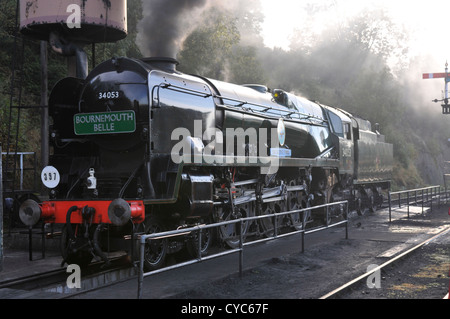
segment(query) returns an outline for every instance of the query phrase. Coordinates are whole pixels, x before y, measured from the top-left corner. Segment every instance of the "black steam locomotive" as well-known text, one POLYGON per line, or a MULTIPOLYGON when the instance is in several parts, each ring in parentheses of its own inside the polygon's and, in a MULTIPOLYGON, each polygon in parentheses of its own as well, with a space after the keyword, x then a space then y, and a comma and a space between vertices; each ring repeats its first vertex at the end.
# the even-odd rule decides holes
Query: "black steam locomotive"
MULTIPOLYGON (((118 250, 137 252, 133 239, 140 233, 152 233, 197 225, 304 208, 347 199, 359 214, 368 209, 374 210, 383 200, 382 191, 388 189, 393 159, 393 149, 378 132, 373 132, 370 123, 339 109, 319 104, 280 90, 272 90, 260 85, 241 86, 177 72, 175 60, 167 58, 137 60, 126 58, 114 58, 96 67, 85 80, 66 77, 55 86, 49 99, 49 112, 52 119, 50 130, 52 153, 49 166, 42 170, 42 181, 49 190, 49 199, 41 203, 27 200, 20 209, 20 217, 25 224, 32 225, 39 221, 64 225, 62 233, 62 255, 66 263, 88 264, 95 254, 107 261, 107 251, 118 250)), ((211 244, 212 233, 205 233, 199 246, 198 236, 190 234, 182 238, 162 238, 147 244, 145 251, 145 265, 148 270, 162 266, 167 255, 186 247, 192 254, 205 253, 211 244)), ((298 229, 311 220, 311 214, 294 214, 277 222, 277 226, 298 229)), ((271 234, 275 229, 270 219, 263 219, 268 221, 244 225, 243 234, 271 234)), ((224 226, 217 231, 221 242, 231 247, 239 245, 235 226, 224 226)))

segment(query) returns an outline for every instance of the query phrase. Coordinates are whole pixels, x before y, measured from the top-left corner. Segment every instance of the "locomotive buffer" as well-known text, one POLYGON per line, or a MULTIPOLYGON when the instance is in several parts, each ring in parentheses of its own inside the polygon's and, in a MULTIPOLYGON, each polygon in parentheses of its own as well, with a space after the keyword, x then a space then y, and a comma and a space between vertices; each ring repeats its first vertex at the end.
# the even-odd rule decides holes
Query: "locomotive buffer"
POLYGON ((440 100, 436 99, 432 101, 436 103, 440 102, 443 102, 442 106, 443 110, 443 114, 450 114, 450 109, 448 93, 448 85, 450 81, 450 75, 448 71, 448 61, 445 66, 446 66, 445 73, 427 73, 423 74, 423 79, 429 79, 444 78, 445 80, 445 97, 440 100))

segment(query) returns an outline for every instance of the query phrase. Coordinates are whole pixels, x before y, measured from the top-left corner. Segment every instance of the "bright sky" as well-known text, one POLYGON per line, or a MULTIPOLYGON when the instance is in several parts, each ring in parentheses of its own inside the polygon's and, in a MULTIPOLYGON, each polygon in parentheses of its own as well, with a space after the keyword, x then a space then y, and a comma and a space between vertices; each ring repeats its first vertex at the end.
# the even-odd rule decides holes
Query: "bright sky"
POLYGON ((329 21, 343 21, 354 15, 365 7, 372 8, 379 6, 385 8, 394 20, 406 26, 407 30, 412 33, 410 47, 413 54, 418 55, 430 54, 436 62, 434 66, 440 68, 431 70, 428 72, 443 72, 445 61, 450 59, 449 17, 450 13, 450 0, 430 0, 424 1, 402 0, 308 0, 304 1, 294 0, 261 0, 266 17, 264 27, 265 43, 270 47, 276 46, 286 48, 289 44, 289 37, 295 27, 301 29, 306 18, 313 19, 315 25, 319 28, 329 21), (306 3, 325 4, 332 6, 329 12, 308 17, 304 8, 306 3))

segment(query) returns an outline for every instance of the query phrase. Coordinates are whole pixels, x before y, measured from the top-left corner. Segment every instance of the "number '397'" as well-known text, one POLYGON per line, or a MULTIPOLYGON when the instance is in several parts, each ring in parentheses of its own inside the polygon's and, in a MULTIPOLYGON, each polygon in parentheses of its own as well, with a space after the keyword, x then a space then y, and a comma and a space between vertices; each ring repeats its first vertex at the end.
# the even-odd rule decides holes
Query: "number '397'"
POLYGON ((53 172, 48 172, 50 173, 43 173, 43 178, 46 182, 47 181, 57 180, 57 174, 53 172))

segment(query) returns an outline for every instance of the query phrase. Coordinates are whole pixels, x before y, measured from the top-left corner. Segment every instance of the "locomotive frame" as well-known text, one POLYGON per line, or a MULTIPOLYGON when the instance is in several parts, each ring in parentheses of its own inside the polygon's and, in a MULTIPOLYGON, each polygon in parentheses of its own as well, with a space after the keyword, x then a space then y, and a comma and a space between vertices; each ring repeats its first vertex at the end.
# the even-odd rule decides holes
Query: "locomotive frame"
MULTIPOLYGON (((39 203, 29 199, 20 207, 19 214, 25 225, 32 225, 39 221, 64 225, 61 243, 63 262, 85 265, 96 256, 108 262, 106 250, 124 250, 133 256, 136 251, 138 233, 151 233, 208 223, 311 207, 330 202, 346 200, 361 214, 367 209, 374 210, 383 200, 381 191, 389 189, 393 158, 393 149, 378 132, 372 132, 370 123, 339 109, 313 102, 280 90, 272 90, 260 85, 241 86, 178 72, 175 60, 165 58, 138 60, 123 58, 114 58, 97 66, 85 80, 70 78, 64 79, 55 86, 50 97, 49 109, 53 122, 49 130, 53 152, 49 166, 42 171, 43 182, 49 189, 49 199, 39 203)), ((145 264, 147 271, 161 267, 167 255, 185 248, 195 256, 199 256, 197 235, 187 235, 181 239, 163 238, 146 245, 145 264)), ((234 248, 239 242, 238 232, 233 225, 220 228, 217 235, 221 243, 234 248)), ((269 235, 274 231, 271 221, 244 225, 243 234, 269 235)), ((312 222, 311 214, 305 214, 305 220, 294 214, 277 222, 278 227, 299 229, 306 222, 312 222)), ((206 254, 216 234, 206 233, 201 236, 201 253, 206 254)), ((336 208, 331 216, 338 217, 342 212, 336 208)))

